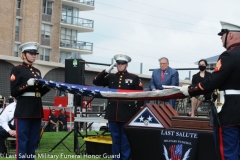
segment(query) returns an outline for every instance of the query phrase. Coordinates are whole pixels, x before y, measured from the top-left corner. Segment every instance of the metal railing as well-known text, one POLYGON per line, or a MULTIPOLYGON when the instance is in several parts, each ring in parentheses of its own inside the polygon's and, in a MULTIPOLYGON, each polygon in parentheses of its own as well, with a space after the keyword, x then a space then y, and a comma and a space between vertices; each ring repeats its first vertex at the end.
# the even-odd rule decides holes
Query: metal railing
POLYGON ((93 49, 93 43, 80 41, 74 40, 65 39, 61 39, 60 43, 60 47, 70 48, 74 49, 85 50, 92 51, 93 49))
POLYGON ((71 24, 79 26, 85 26, 83 27, 93 28, 94 21, 93 20, 85 19, 77 17, 62 15, 62 17, 61 22, 64 23, 71 24))
POLYGON ((66 1, 71 1, 75 2, 82 3, 89 5, 94 6, 94 0, 68 0, 66 1))

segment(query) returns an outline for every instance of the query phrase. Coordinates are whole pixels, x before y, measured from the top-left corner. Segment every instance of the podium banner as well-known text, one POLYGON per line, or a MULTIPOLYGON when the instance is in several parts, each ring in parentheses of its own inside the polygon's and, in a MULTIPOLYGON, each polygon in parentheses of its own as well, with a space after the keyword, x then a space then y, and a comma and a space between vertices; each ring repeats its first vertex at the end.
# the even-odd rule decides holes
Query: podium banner
POLYGON ((160 135, 161 133, 162 152, 162 157, 159 159, 168 160, 195 160, 197 159, 198 141, 198 133, 194 132, 185 131, 181 130, 182 131, 174 130, 161 130, 160 135))

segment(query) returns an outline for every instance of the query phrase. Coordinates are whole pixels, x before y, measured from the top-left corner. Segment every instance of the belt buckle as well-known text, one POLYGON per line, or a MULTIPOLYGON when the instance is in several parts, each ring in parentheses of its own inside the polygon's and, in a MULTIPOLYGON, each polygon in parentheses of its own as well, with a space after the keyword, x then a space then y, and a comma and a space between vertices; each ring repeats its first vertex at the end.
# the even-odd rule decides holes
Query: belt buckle
POLYGON ((38 92, 36 92, 35 95, 36 97, 40 97, 42 95, 38 92))

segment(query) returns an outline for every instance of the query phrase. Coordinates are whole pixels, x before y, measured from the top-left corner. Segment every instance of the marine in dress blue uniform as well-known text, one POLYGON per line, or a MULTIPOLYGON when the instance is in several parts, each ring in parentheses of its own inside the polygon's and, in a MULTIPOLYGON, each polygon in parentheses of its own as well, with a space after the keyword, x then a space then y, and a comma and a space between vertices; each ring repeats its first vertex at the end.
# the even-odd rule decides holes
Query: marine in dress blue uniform
POLYGON ((23 44, 18 48, 22 51, 21 58, 23 59, 23 63, 17 66, 13 67, 10 76, 11 92, 11 96, 18 97, 18 101, 16 107, 14 115, 16 123, 17 141, 16 147, 16 151, 17 159, 34 159, 35 149, 36 151, 38 141, 40 137, 41 120, 43 117, 43 110, 41 97, 47 93, 50 89, 45 86, 43 86, 36 81, 37 78, 41 78, 41 72, 36 68, 32 64, 35 60, 38 53, 39 44, 35 42, 28 42, 23 44))
MULTIPOLYGON (((126 101, 118 100, 120 101, 113 100, 109 100, 107 106, 105 115, 104 119, 108 119, 108 122, 112 138, 112 154, 115 160, 129 160, 131 151, 130 150, 130 146, 126 135, 124 131, 124 127, 127 122, 131 119, 140 108, 143 104, 143 101, 126 101)), ((126 70, 129 62, 132 61, 130 57, 126 55, 119 54, 114 56, 115 61, 116 59, 116 64, 118 71, 116 74, 110 73, 115 64, 113 64, 108 68, 97 75, 93 80, 93 84, 100 86, 108 86, 108 88, 118 89, 139 90, 143 90, 141 81, 138 76, 130 73, 126 70)))
POLYGON ((219 89, 224 95, 224 102, 221 111, 219 109, 218 115, 220 122, 221 126, 215 129, 219 136, 217 149, 220 151, 220 160, 240 160, 240 26, 232 24, 225 22, 221 22, 222 28, 221 32, 217 34, 222 37, 221 38, 223 45, 226 49, 219 57, 215 68, 212 74, 208 78, 194 86, 190 86, 188 91, 191 96, 199 95, 213 91, 215 89, 219 89))

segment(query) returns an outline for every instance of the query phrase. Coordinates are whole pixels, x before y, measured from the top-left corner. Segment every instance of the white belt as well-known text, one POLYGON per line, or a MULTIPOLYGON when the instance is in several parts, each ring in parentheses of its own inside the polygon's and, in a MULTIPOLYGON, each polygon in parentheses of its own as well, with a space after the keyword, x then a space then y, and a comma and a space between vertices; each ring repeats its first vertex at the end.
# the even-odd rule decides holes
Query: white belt
POLYGON ((224 93, 225 91, 225 95, 240 95, 240 90, 225 90, 224 93))
POLYGON ((41 97, 41 93, 37 92, 26 92, 21 95, 22 96, 30 96, 37 97, 41 97))

